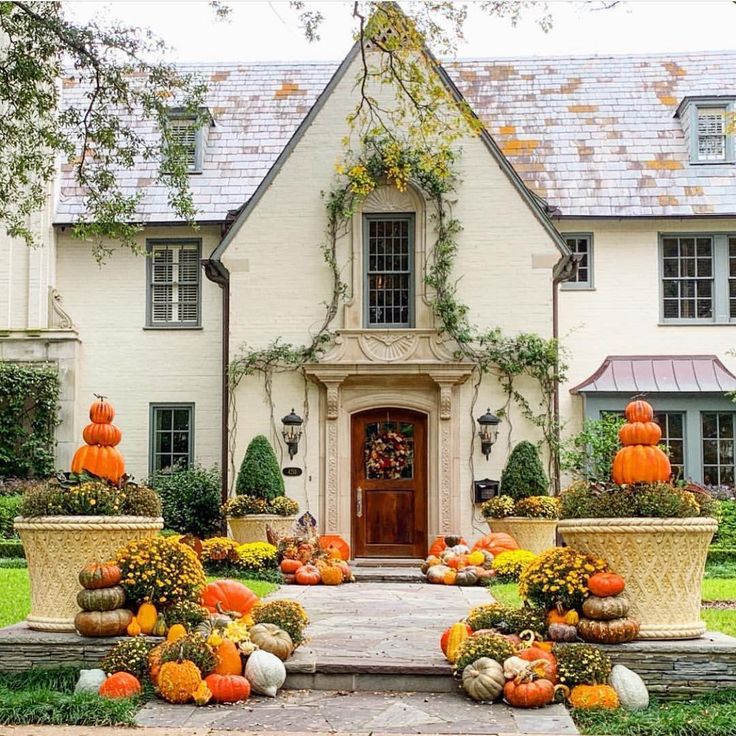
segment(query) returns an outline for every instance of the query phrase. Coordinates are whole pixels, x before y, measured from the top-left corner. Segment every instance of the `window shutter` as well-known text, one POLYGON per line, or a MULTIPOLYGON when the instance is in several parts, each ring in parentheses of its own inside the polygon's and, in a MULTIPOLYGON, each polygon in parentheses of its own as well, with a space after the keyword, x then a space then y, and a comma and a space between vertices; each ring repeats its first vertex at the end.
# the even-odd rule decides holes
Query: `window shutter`
POLYGON ((190 246, 182 246, 179 251, 178 277, 179 289, 179 321, 184 322, 197 322, 198 318, 199 265, 198 248, 190 246))
POLYGON ((171 322, 173 316, 173 283, 173 251, 166 247, 154 249, 151 256, 151 278, 152 282, 151 307, 151 318, 153 323, 171 322))
POLYGON ((725 111, 721 108, 698 108, 698 159, 704 161, 725 159, 725 111))
POLYGON ((200 250, 197 244, 172 242, 153 246, 151 254, 150 271, 151 276, 150 321, 153 325, 172 323, 177 324, 198 324, 200 292, 199 262, 200 250))
POLYGON ((172 127, 172 137, 176 144, 180 149, 188 170, 197 170, 197 147, 198 131, 193 121, 188 120, 182 121, 175 121, 172 127))

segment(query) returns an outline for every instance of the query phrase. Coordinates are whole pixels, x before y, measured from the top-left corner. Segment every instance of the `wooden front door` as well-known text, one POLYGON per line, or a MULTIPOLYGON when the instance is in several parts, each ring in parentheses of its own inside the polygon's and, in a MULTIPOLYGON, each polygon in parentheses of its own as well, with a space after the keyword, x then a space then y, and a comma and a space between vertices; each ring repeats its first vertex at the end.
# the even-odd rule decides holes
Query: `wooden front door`
POLYGON ((427 469, 426 416, 420 413, 401 409, 385 408, 362 412, 352 416, 352 540, 354 557, 401 557, 424 558, 427 548, 427 469))

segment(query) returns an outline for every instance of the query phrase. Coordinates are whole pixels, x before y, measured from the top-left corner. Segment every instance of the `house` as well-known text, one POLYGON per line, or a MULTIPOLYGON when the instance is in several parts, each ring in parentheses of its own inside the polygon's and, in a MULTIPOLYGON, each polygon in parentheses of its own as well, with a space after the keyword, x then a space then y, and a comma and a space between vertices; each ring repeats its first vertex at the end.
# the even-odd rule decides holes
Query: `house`
MULTIPOLYGON (((177 461, 224 464, 231 482, 251 436, 269 434, 283 462, 304 472, 286 478, 287 493, 318 518, 322 531, 343 534, 359 556, 421 556, 431 535, 455 530, 476 537, 485 527, 475 504, 472 481, 499 477, 511 444, 540 435, 513 403, 488 458, 481 453, 475 418, 506 403, 502 385, 490 374, 482 379, 438 331, 425 281, 434 234, 431 208, 419 188, 380 186, 371 193, 334 243, 346 291, 331 327, 337 332, 324 354, 295 371, 245 376, 229 389, 222 370, 250 348, 307 343, 323 319, 334 286, 322 253, 326 221, 323 195, 333 184, 348 112, 355 106, 355 51, 341 63, 197 65, 209 83, 210 124, 191 137, 191 188, 198 211, 198 230, 174 220, 149 163, 124 174, 126 190, 145 192, 140 211, 145 227, 138 242, 149 258, 117 250, 102 269, 68 230, 83 206, 68 170, 62 167, 47 209, 33 220, 42 248, 0 239, 1 359, 56 362, 62 378, 62 423, 58 431, 58 463, 65 468, 79 439, 92 393, 106 394, 116 404, 127 466, 138 477, 177 461), (413 444, 412 460, 390 475, 366 461, 374 448, 398 434, 401 449, 413 444), (288 459, 279 421, 293 408, 304 420, 298 453, 288 459)), ((461 61, 447 65, 442 82, 466 99, 487 131, 462 140, 453 213, 462 224, 455 267, 458 298, 469 307, 469 320, 482 328, 561 337, 569 365, 557 399, 566 434, 602 412, 622 410, 630 395, 645 391, 654 406, 675 465, 685 477, 718 485, 734 483, 736 412, 727 392, 735 390, 732 321, 736 316, 736 186, 731 115, 736 97, 736 52, 461 61)), ((542 398, 531 381, 518 385, 534 405, 542 398)), ((70 82, 64 95, 81 94, 70 82)))

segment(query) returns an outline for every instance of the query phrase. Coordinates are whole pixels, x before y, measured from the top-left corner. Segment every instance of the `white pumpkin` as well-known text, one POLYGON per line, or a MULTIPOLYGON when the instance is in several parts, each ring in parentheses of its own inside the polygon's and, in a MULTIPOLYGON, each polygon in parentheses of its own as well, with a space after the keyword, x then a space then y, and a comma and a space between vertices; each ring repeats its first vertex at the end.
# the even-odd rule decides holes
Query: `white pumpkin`
POLYGON ((256 650, 247 658, 244 674, 250 683, 253 690, 257 693, 271 697, 275 697, 280 687, 284 684, 286 677, 286 670, 282 661, 271 653, 261 650, 256 650))
POLYGON ((467 554, 471 551, 468 546, 463 544, 459 544, 454 546, 450 550, 454 556, 460 555, 467 554))
POLYGON ((101 669, 81 669, 74 691, 76 693, 92 693, 97 694, 101 686, 107 678, 107 674, 101 669))
POLYGON ((503 666, 503 674, 506 679, 512 679, 516 677, 529 666, 529 661, 523 659, 517 656, 513 656, 505 659, 503 666))
POLYGON ((468 665, 464 668, 462 676, 462 685, 467 694, 473 699, 480 702, 491 702, 497 699, 503 691, 505 680, 503 669, 499 663, 492 659, 483 657, 468 665))
POLYGON ((618 696, 621 705, 624 709, 632 711, 643 710, 647 708, 649 704, 649 694, 645 683, 639 675, 623 665, 614 665, 609 679, 609 683, 613 688, 618 696))

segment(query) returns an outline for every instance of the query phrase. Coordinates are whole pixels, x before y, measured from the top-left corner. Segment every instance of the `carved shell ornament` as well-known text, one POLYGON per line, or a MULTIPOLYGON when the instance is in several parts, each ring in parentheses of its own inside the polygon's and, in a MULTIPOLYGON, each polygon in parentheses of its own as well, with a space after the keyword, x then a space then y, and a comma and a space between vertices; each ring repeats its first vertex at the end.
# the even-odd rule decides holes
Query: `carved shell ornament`
POLYGON ((378 334, 360 335, 359 340, 360 348, 369 359, 382 362, 394 362, 408 359, 417 350, 418 340, 417 335, 403 334, 378 334))

